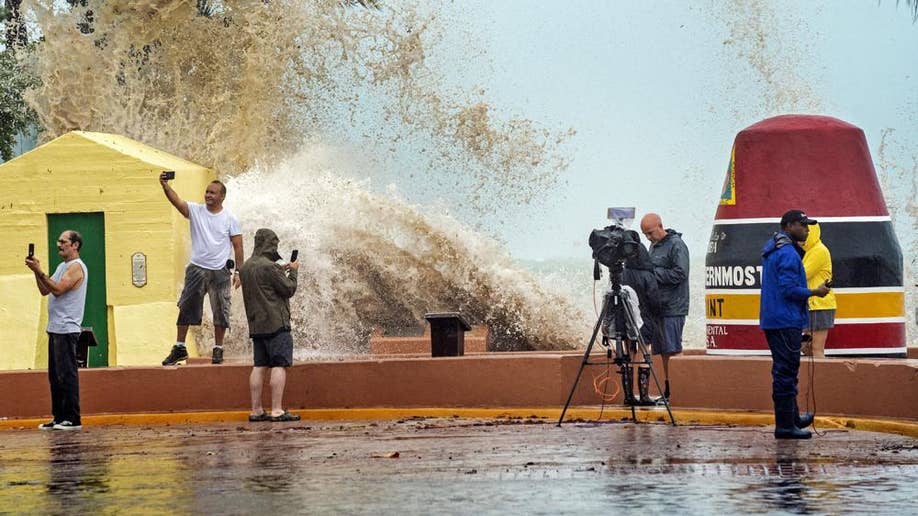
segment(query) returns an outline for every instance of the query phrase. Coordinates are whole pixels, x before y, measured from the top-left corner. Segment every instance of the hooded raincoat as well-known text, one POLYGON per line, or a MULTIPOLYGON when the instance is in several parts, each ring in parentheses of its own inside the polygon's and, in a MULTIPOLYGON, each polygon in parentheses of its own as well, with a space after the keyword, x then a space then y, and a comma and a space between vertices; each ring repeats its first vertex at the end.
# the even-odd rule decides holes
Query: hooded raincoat
POLYGON ((763 270, 761 275, 760 326, 763 330, 792 329, 801 330, 809 325, 807 299, 813 294, 807 286, 805 273, 800 255, 802 251, 787 234, 782 231, 776 233, 767 242, 762 251, 763 270))
POLYGON ((294 268, 286 271, 275 262, 281 257, 277 254, 278 238, 272 230, 263 228, 256 232, 252 256, 243 265, 240 270, 244 302, 250 337, 255 338, 264 338, 274 336, 281 332, 290 330, 290 319, 289 298, 293 296, 297 287, 297 272, 294 268))
MULTIPOLYGON (((802 246, 805 253, 802 260, 806 275, 808 289, 814 289, 826 281, 832 279, 832 268, 831 255, 828 249, 821 240, 821 231, 818 223, 810 226, 810 230, 807 240, 802 246)), ((835 293, 831 291, 824 297, 813 296, 808 299, 809 310, 829 310, 837 308, 835 293)))
POLYGON ((689 266, 689 254, 687 246, 681 238, 681 234, 671 229, 666 229, 666 236, 661 240, 652 244, 649 252, 653 266, 653 270, 658 284, 663 317, 686 316, 689 310, 689 284, 688 280, 689 266))
POLYGON ((645 343, 663 343, 662 326, 662 308, 659 290, 654 274, 652 261, 646 248, 640 244, 637 256, 627 258, 625 268, 622 274, 622 284, 632 287, 638 298, 643 324, 640 330, 645 343))

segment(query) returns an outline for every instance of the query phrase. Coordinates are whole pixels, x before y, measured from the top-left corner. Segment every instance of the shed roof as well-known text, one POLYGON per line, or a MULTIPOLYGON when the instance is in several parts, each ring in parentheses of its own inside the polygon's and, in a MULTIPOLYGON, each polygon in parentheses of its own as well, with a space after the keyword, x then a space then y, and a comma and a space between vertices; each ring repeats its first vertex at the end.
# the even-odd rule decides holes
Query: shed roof
POLYGON ((125 156, 150 165, 152 168, 164 170, 181 170, 185 171, 194 170, 207 171, 207 168, 124 136, 112 134, 84 131, 71 131, 1 165, 0 169, 23 159, 28 159, 33 155, 62 144, 72 145, 82 143, 101 146, 125 156))

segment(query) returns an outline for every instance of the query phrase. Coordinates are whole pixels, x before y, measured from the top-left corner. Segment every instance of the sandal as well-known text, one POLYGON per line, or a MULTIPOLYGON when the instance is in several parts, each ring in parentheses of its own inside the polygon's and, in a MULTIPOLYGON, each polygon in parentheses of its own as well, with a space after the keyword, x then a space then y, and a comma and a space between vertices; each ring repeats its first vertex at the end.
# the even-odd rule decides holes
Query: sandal
POLYGON ((248 422, 260 422, 271 421, 272 419, 270 415, 264 411, 260 414, 256 415, 248 415, 248 422))
POLYGON ((296 414, 292 413, 286 410, 282 415, 278 416, 271 416, 269 421, 276 422, 287 422, 298 421, 300 420, 300 416, 296 414))

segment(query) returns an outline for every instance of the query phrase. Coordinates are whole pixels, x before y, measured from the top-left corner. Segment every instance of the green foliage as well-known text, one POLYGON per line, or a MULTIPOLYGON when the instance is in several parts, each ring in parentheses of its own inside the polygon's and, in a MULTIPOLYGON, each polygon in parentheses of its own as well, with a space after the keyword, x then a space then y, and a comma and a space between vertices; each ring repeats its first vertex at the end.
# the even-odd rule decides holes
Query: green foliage
POLYGON ((28 107, 22 97, 22 93, 28 88, 37 85, 37 79, 24 71, 17 61, 13 51, 9 48, 0 52, 0 156, 4 161, 13 158, 13 149, 18 135, 39 126, 36 115, 32 109, 28 107))

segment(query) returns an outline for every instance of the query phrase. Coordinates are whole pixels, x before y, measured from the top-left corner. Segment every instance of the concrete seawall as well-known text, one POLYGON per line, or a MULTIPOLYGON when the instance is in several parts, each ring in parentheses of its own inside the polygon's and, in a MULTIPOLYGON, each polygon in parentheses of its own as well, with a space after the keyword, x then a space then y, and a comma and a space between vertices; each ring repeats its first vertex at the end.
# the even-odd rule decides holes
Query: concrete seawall
MULTIPOLYGON (((560 408, 564 403, 582 359, 582 354, 566 352, 522 352, 518 353, 484 353, 451 358, 372 356, 350 357, 344 360, 299 362, 288 371, 285 405, 292 409, 410 407, 535 407, 560 408)), ((248 379, 250 364, 229 362, 218 367, 207 364, 172 367, 123 367, 80 370, 82 411, 84 415, 171 412, 246 410, 249 406, 248 379)), ((812 362, 817 412, 821 415, 892 418, 918 421, 918 359, 819 359, 812 362)), ((672 404, 676 408, 689 409, 771 411, 769 357, 716 357, 691 354, 674 358, 671 364, 672 404)), ((51 412, 46 370, 0 372, 0 417, 11 419, 46 417, 51 412)), ((605 366, 587 366, 574 396, 573 405, 599 405, 602 401, 593 386, 593 377, 605 371, 605 366)), ((808 359, 804 358, 800 376, 800 406, 806 408, 810 379, 808 359)), ((610 405, 621 404, 619 378, 613 366, 613 378, 607 392, 618 393, 610 405)), ((658 363, 655 368, 662 381, 662 368, 658 363)), ((593 361, 604 361, 603 355, 594 355, 593 361)))

